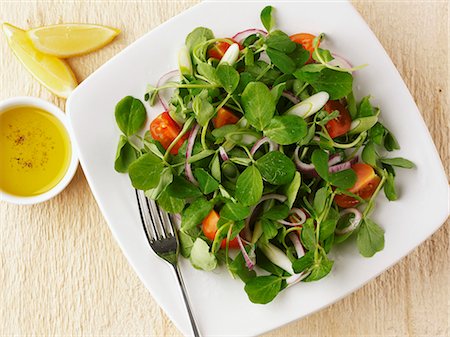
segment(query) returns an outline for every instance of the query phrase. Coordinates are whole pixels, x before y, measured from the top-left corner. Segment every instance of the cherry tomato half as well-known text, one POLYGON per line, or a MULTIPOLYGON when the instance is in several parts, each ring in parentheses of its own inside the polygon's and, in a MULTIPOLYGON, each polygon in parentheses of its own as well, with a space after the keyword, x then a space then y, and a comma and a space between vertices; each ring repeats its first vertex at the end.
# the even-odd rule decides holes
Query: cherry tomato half
MULTIPOLYGON (((370 165, 363 163, 357 163, 352 165, 351 169, 356 173, 357 179, 353 187, 347 190, 357 195, 366 200, 372 196, 381 180, 379 176, 376 175, 374 169, 370 165)), ((358 200, 350 196, 341 194, 335 196, 334 200, 337 205, 343 208, 348 208, 356 206, 359 202, 358 200)))
MULTIPOLYGON (((202 230, 206 237, 212 241, 213 241, 217 232, 217 224, 220 218, 219 214, 214 210, 212 210, 202 222, 202 230)), ((229 242, 229 248, 238 248, 239 246, 237 239, 238 238, 235 238, 229 242)), ((221 243, 221 248, 225 248, 226 246, 226 239, 223 239, 221 243)))
MULTIPOLYGON (((160 142, 162 146, 166 149, 169 147, 173 140, 177 137, 181 130, 180 126, 171 118, 168 112, 164 112, 158 116, 151 122, 150 129, 151 134, 154 139, 160 142)), ((188 134, 185 134, 175 145, 171 150, 170 153, 176 155, 183 142, 188 138, 188 134)))
POLYGON ((213 118, 213 124, 215 128, 219 128, 225 125, 232 124, 236 124, 239 120, 239 118, 230 110, 226 108, 223 107, 219 109, 215 118, 213 118))
MULTIPOLYGON (((302 45, 304 49, 308 50, 310 53, 310 57, 307 63, 311 63, 313 61, 312 57, 312 53, 314 52, 313 40, 317 37, 313 35, 308 33, 299 33, 291 36, 290 35, 290 39, 294 42, 302 45)), ((319 44, 320 46, 320 41, 319 44)))
MULTIPOLYGON (((215 43, 214 43, 212 47, 208 50, 208 55, 210 58, 214 58, 220 60, 221 60, 223 56, 228 49, 231 45, 230 43, 223 41, 219 41, 215 43)), ((243 48, 239 43, 239 50, 243 48)), ((233 43, 237 43, 237 42, 231 39, 229 39, 233 41, 233 43)))
POLYGON ((329 114, 336 110, 339 111, 339 116, 334 119, 329 121, 325 126, 331 138, 335 138, 345 134, 350 130, 351 124, 351 118, 349 113, 345 106, 338 101, 334 100, 330 100, 325 104, 324 108, 329 114))

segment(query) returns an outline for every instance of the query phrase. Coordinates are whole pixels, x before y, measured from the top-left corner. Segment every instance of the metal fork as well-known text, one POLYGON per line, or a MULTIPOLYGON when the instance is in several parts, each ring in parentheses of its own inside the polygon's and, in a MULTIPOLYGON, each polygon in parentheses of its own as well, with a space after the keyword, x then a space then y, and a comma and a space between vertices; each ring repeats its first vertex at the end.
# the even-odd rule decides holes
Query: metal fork
POLYGON ((149 244, 153 251, 161 258, 168 262, 173 268, 179 284, 190 320, 193 332, 195 337, 200 336, 190 305, 185 286, 178 264, 178 257, 179 245, 177 235, 169 216, 165 211, 161 210, 154 200, 148 199, 142 190, 135 190, 142 224, 149 244))

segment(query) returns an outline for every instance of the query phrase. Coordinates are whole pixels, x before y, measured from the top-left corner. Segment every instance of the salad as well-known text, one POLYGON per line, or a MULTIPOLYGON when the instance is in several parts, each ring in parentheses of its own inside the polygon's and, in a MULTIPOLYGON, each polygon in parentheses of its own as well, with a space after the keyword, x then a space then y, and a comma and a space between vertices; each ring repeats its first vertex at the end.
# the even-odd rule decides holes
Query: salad
POLYGON ((233 277, 241 279, 245 284, 244 288, 251 302, 264 304, 273 300, 282 290, 299 282, 317 281, 329 274, 333 266, 329 253, 333 247, 352 237, 356 237, 356 246, 362 256, 370 257, 384 248, 384 230, 370 218, 376 197, 382 190, 389 201, 396 200, 395 168, 413 168, 413 163, 403 158, 386 157, 386 153, 400 148, 394 136, 380 121, 380 109, 372 105, 368 95, 357 102, 353 93, 353 73, 365 66, 352 67, 345 59, 324 48, 325 36, 302 33, 291 35, 276 29, 272 6, 266 6, 261 13, 261 21, 266 30, 250 29, 238 33, 231 38, 217 38, 209 28, 198 27, 188 35, 178 55, 178 69, 162 76, 156 86, 148 85, 144 99, 153 105, 159 100, 165 110, 151 122, 150 129, 140 136, 147 118, 146 108, 140 99, 128 96, 119 101, 114 112, 121 133, 115 163, 116 171, 128 174, 134 188, 144 190, 147 197, 156 200, 159 206, 179 220, 180 253, 196 268, 208 271, 224 264, 233 277))

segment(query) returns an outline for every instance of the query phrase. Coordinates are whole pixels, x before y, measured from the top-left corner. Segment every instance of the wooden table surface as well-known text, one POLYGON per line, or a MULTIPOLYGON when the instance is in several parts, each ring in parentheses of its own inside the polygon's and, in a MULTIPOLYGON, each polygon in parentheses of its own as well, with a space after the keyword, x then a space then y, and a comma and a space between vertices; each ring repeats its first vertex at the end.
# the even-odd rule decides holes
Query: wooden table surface
MULTIPOLYGON (((66 190, 53 200, 35 206, 15 206, 0 202, 0 336, 180 336, 180 333, 153 300, 123 256, 97 206, 80 167, 73 180, 66 190)), ((449 336, 449 221, 439 231, 399 263, 358 291, 326 309, 270 333, 265 336, 449 336)), ((448 173, 449 165, 449 130, 448 5, 447 1, 367 2, 353 3, 382 43, 403 77, 422 113, 448 173)), ((65 22, 85 22, 103 24, 118 27, 123 31, 118 39, 98 52, 69 60, 79 80, 83 80, 103 63, 145 33, 173 16, 194 5, 198 1, 102 2, 21 2, 8 3, 3 0, 0 4, 0 22, 6 21, 25 28, 65 22)), ((64 109, 64 100, 56 98, 34 80, 8 49, 4 36, 0 36, 0 72, 2 76, 0 99, 21 95, 37 96, 55 103, 64 109)))

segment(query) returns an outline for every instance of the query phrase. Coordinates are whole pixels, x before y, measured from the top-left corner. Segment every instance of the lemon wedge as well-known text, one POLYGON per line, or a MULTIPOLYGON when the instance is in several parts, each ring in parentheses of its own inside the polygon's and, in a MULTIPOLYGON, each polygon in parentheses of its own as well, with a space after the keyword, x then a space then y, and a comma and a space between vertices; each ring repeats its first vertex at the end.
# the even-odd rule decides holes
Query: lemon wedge
POLYGON ((10 24, 4 22, 3 27, 3 31, 6 36, 9 45, 17 57, 31 74, 43 85, 59 97, 66 98, 73 90, 77 85, 76 79, 70 67, 65 61, 53 56, 47 55, 35 49, 31 41, 28 37, 25 31, 10 24))
POLYGON ((85 54, 98 49, 104 46, 115 38, 120 32, 120 30, 105 26, 90 24, 56 24, 32 29, 27 32, 36 49, 44 53, 64 58, 85 54))

